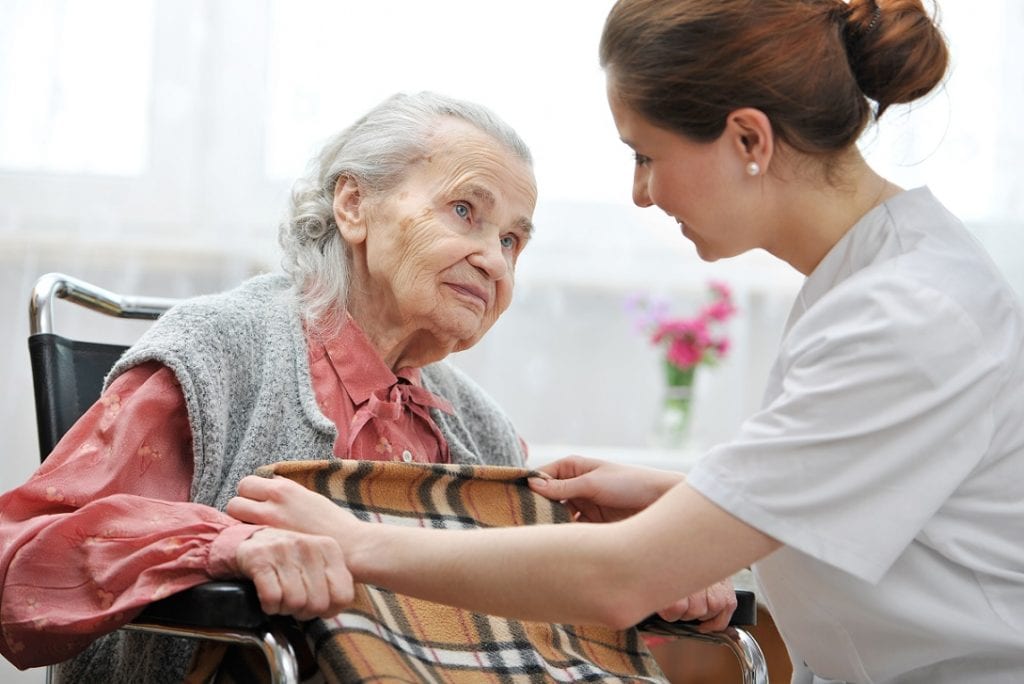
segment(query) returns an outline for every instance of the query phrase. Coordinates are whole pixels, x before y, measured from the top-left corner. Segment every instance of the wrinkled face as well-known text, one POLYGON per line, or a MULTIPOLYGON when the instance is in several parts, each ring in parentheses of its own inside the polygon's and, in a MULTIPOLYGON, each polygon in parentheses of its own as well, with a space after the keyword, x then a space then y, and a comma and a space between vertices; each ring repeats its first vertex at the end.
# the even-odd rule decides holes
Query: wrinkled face
POLYGON ((438 123, 430 155, 414 164, 399 186, 363 202, 365 229, 362 242, 353 245, 354 263, 353 297, 364 299, 350 308, 365 312, 361 324, 374 338, 372 327, 391 339, 398 335, 413 348, 410 357, 439 356, 470 347, 477 342, 511 303, 516 263, 530 236, 537 193, 531 168, 499 143, 469 124, 450 118, 438 123), (365 311, 373 311, 372 321, 366 320, 365 311))
POLYGON ((744 175, 745 160, 739 157, 726 135, 710 143, 695 142, 677 133, 654 125, 619 100, 609 79, 608 96, 609 104, 620 138, 635 151, 633 202, 641 207, 658 206, 679 224, 682 234, 694 243, 701 258, 710 261, 738 254, 759 246, 750 217, 742 212, 743 203, 738 200, 742 183, 749 181, 744 175))

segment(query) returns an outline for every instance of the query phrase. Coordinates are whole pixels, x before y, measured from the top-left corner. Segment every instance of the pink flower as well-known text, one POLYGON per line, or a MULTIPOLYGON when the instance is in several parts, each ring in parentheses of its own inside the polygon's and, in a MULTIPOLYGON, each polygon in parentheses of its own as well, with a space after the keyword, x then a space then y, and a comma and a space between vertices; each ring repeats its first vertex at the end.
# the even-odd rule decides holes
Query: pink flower
POLYGON ((667 357, 670 362, 683 369, 689 368, 697 365, 701 360, 703 356, 703 348, 691 341, 683 338, 676 338, 670 344, 667 351, 667 357))
POLYGON ((707 346, 710 340, 708 332, 706 319, 702 317, 690 319, 666 319, 659 322, 652 336, 652 342, 658 344, 667 338, 671 340, 680 339, 688 339, 702 347, 707 346))
POLYGON ((686 369, 694 367, 704 360, 706 351, 715 347, 715 343, 712 339, 708 327, 708 320, 704 315, 688 319, 669 319, 661 321, 656 328, 651 338, 653 344, 659 344, 665 343, 667 347, 666 353, 669 361, 680 369, 686 369))
POLYGON ((709 281, 709 287, 716 296, 721 299, 727 300, 731 299, 731 295, 732 295, 730 286, 723 281, 711 280, 713 281, 709 281))
POLYGON ((627 310, 637 328, 648 332, 652 344, 664 346, 667 361, 678 370, 687 371, 702 363, 712 363, 726 355, 731 347, 727 336, 713 337, 713 329, 731 318, 737 310, 732 301, 730 287, 722 281, 711 281, 708 285, 713 300, 701 309, 698 315, 691 317, 669 317, 667 303, 660 300, 653 300, 645 296, 633 296, 627 302, 627 310))
POLYGON ((704 315, 713 320, 722 322, 727 320, 737 311, 731 300, 723 299, 712 303, 703 310, 704 315))

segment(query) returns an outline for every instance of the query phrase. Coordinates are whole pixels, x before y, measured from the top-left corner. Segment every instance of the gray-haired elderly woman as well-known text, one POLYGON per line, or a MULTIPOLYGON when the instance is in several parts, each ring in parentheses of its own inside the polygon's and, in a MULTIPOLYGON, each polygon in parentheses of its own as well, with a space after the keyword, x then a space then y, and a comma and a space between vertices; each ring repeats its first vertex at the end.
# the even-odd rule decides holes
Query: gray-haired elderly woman
POLYGON ((514 131, 483 107, 427 93, 390 97, 332 140, 294 193, 291 211, 280 232, 285 274, 259 276, 226 293, 189 300, 168 312, 116 363, 102 396, 26 484, 0 497, 3 587, 0 652, 20 668, 66 661, 59 670, 66 681, 182 681, 193 645, 184 640, 170 648, 143 635, 112 632, 153 600, 213 578, 252 577, 265 610, 305 619, 336 614, 352 597, 352 583, 337 543, 330 539, 241 523, 222 512, 240 479, 259 466, 281 460, 337 458, 522 465, 525 451, 508 419, 478 387, 441 359, 476 344, 511 302, 516 261, 530 237, 536 192, 529 151, 514 131))

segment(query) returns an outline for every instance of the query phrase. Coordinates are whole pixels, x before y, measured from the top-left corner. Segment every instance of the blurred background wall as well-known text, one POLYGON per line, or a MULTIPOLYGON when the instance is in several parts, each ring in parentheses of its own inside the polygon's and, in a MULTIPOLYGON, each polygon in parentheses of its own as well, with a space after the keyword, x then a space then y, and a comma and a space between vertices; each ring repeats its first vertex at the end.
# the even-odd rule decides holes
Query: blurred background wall
MULTIPOLYGON (((38 464, 26 343, 28 294, 37 276, 49 271, 64 271, 118 292, 176 297, 227 289, 251 274, 278 269, 276 231, 292 182, 324 140, 392 92, 429 89, 487 104, 516 128, 533 148, 540 191, 536 236, 520 261, 515 302, 478 347, 453 357, 505 406, 540 460, 571 450, 641 461, 654 459, 649 437, 661 394, 660 356, 633 327, 624 302, 637 293, 668 297, 679 314, 695 313, 711 277, 731 285, 740 313, 728 326, 732 348, 726 362, 699 375, 694 433, 698 445, 726 438, 756 405, 800 276, 761 252, 706 265, 660 211, 631 206, 632 153, 616 139, 595 54, 600 28, 612 0, 522 0, 514 3, 455 0, 0 0, 0 380, 0 420, 5 438, 0 470, 0 490, 21 484, 38 464)), ((946 87, 924 104, 892 111, 863 138, 862 149, 881 170, 906 188, 926 183, 985 243, 1016 289, 1024 293, 1024 189, 1017 163, 1024 155, 1024 134, 1016 119, 1024 100, 1024 54, 1015 43, 1024 28, 1024 4, 1010 0, 948 1, 942 5, 943 26, 953 46, 953 67, 946 87)), ((128 343, 140 332, 139 324, 102 322, 61 305, 57 312, 70 334, 128 343)), ((39 670, 21 674, 0 661, 0 681, 42 682, 39 670)))

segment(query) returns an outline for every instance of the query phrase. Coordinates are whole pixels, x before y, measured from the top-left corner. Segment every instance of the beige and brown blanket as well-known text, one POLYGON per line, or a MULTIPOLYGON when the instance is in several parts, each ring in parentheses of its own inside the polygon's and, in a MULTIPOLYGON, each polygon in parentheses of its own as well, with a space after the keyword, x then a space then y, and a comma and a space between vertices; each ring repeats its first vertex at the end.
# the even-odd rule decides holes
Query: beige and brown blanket
MULTIPOLYGON (((355 605, 333 618, 303 624, 322 677, 329 682, 442 682, 451 684, 490 682, 509 684, 548 682, 652 682, 665 680, 636 630, 616 631, 602 627, 526 622, 475 613, 410 597, 368 585, 357 585, 355 605)), ((570 522, 567 508, 533 493, 525 483, 533 471, 518 468, 418 464, 341 460, 286 462, 260 468, 258 475, 287 477, 334 500, 361 519, 377 523, 455 529, 570 522)))

